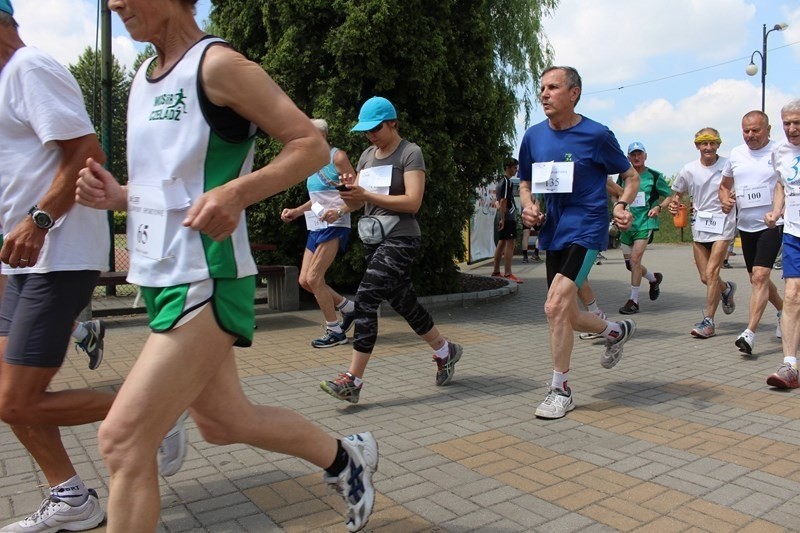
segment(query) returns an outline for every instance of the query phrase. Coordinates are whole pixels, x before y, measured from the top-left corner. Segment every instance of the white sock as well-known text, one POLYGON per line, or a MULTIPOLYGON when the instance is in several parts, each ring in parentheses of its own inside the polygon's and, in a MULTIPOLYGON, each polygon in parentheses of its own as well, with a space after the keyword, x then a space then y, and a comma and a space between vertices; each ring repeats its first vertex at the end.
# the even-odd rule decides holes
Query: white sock
POLYGON ((587 310, 590 312, 597 314, 598 311, 600 310, 595 298, 591 303, 587 304, 587 310))
POLYGON ((727 296, 730 294, 732 287, 729 282, 726 282, 726 288, 722 293, 722 295, 727 296))
POLYGON ((446 359, 449 355, 449 343, 445 340, 444 344, 439 349, 435 351, 435 356, 440 359, 446 359))
POLYGON ((792 368, 797 369, 797 358, 795 357, 789 356, 785 356, 784 359, 784 363, 791 364, 792 368))
POLYGON ((644 276, 648 281, 648 282, 652 283, 656 281, 656 278, 652 272, 648 271, 644 276))
POLYGON ((326 321, 326 328, 331 331, 335 333, 342 333, 342 329, 339 321, 335 321, 331 322, 326 321))
POLYGON ((74 339, 79 342, 83 340, 88 334, 88 330, 87 329, 82 322, 77 322, 71 334, 74 339))
POLYGON ((356 387, 360 386, 363 382, 364 381, 360 378, 354 375, 349 372, 346 373, 353 378, 353 382, 356 387))
POLYGON ((616 322, 606 321, 607 326, 602 333, 606 340, 611 341, 615 341, 619 339, 622 333, 622 329, 619 324, 620 323, 616 322))
POLYGON ((88 489, 80 478, 76 473, 73 477, 50 489, 51 493, 69 505, 74 507, 82 505, 88 498, 88 489))
POLYGON ((345 297, 344 297, 341 303, 335 306, 337 310, 343 313, 348 314, 354 312, 354 302, 345 297))
POLYGON ((552 388, 556 388, 562 391, 566 392, 567 390, 568 371, 562 373, 554 370, 551 385, 552 388))
POLYGON ((631 286, 631 294, 630 299, 635 302, 638 303, 639 291, 639 287, 637 286, 631 286))

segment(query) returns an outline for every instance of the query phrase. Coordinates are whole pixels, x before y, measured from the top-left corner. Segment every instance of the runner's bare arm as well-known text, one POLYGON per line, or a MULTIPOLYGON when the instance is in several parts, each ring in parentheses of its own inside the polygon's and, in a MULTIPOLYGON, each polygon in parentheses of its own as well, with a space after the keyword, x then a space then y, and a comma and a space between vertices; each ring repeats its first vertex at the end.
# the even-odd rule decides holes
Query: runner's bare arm
POLYGON ((205 233, 215 240, 224 239, 232 233, 238 223, 241 212, 249 205, 278 193, 298 183, 327 163, 329 148, 321 133, 261 67, 229 48, 222 46, 213 46, 208 50, 201 67, 201 80, 208 98, 216 105, 230 108, 281 143, 283 147, 279 154, 265 166, 203 194, 188 210, 184 225, 205 233))

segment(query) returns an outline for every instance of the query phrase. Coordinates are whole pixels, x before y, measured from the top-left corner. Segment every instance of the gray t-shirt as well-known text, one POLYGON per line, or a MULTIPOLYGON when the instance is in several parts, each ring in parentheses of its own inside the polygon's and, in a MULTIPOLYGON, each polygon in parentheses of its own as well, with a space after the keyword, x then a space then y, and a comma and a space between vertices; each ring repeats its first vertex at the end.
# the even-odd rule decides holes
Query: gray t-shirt
MULTIPOLYGON (((405 193, 404 172, 418 170, 426 172, 423 155, 419 146, 406 140, 401 140, 400 144, 392 154, 385 158, 379 158, 375 156, 376 148, 373 144, 362 153, 356 168, 357 173, 366 168, 391 165, 393 170, 389 195, 399 195, 405 193)), ((421 236, 420 228, 413 214, 396 212, 370 203, 365 203, 365 215, 398 215, 402 218, 390 233, 390 237, 413 236, 421 236)))

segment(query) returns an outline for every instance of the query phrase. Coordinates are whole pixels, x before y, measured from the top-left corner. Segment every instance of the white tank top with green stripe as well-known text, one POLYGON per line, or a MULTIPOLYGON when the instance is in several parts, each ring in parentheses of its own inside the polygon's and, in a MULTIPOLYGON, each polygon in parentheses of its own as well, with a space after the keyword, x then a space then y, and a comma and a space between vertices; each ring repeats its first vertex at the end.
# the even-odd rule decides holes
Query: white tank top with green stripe
POLYGON ((200 65, 205 52, 212 43, 225 42, 215 38, 206 38, 195 44, 169 72, 156 79, 148 79, 146 75, 151 59, 143 63, 135 75, 129 97, 127 134, 129 183, 127 238, 131 257, 128 281, 143 286, 164 287, 212 278, 240 278, 256 274, 257 270, 250 251, 244 212, 233 235, 221 242, 215 242, 207 236, 182 225, 188 209, 204 192, 251 172, 253 161, 253 136, 241 142, 226 141, 212 129, 203 114, 198 93, 200 65))

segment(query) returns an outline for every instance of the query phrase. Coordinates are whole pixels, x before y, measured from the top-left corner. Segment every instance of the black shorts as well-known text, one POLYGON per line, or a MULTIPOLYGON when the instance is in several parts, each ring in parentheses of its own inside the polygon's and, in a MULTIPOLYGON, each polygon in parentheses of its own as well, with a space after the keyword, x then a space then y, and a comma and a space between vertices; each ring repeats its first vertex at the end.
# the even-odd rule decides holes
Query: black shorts
POLYGON ((706 250, 711 251, 715 242, 717 242, 718 241, 699 242, 695 241, 694 243, 699 245, 706 249, 706 250))
POLYGON ((516 238, 516 231, 517 227, 515 218, 512 220, 506 220, 502 229, 498 231, 498 240, 508 240, 516 238))
POLYGON ((576 244, 572 244, 568 248, 561 250, 547 250, 545 263, 547 275, 547 285, 550 287, 556 275, 560 274, 574 281, 579 288, 583 285, 588 276, 589 272, 594 264, 599 250, 590 250, 576 244))
POLYGON ((748 272, 752 272, 753 267, 763 267, 772 269, 780 249, 783 237, 783 225, 772 228, 754 232, 739 231, 742 247, 742 251, 746 266, 748 272))
POLYGON ((0 337, 8 337, 3 360, 10 364, 49 368, 59 368, 63 362, 75 319, 91 300, 92 294, 99 278, 99 271, 62 271, 42 274, 19 274, 10 276, 0 306, 0 337))

